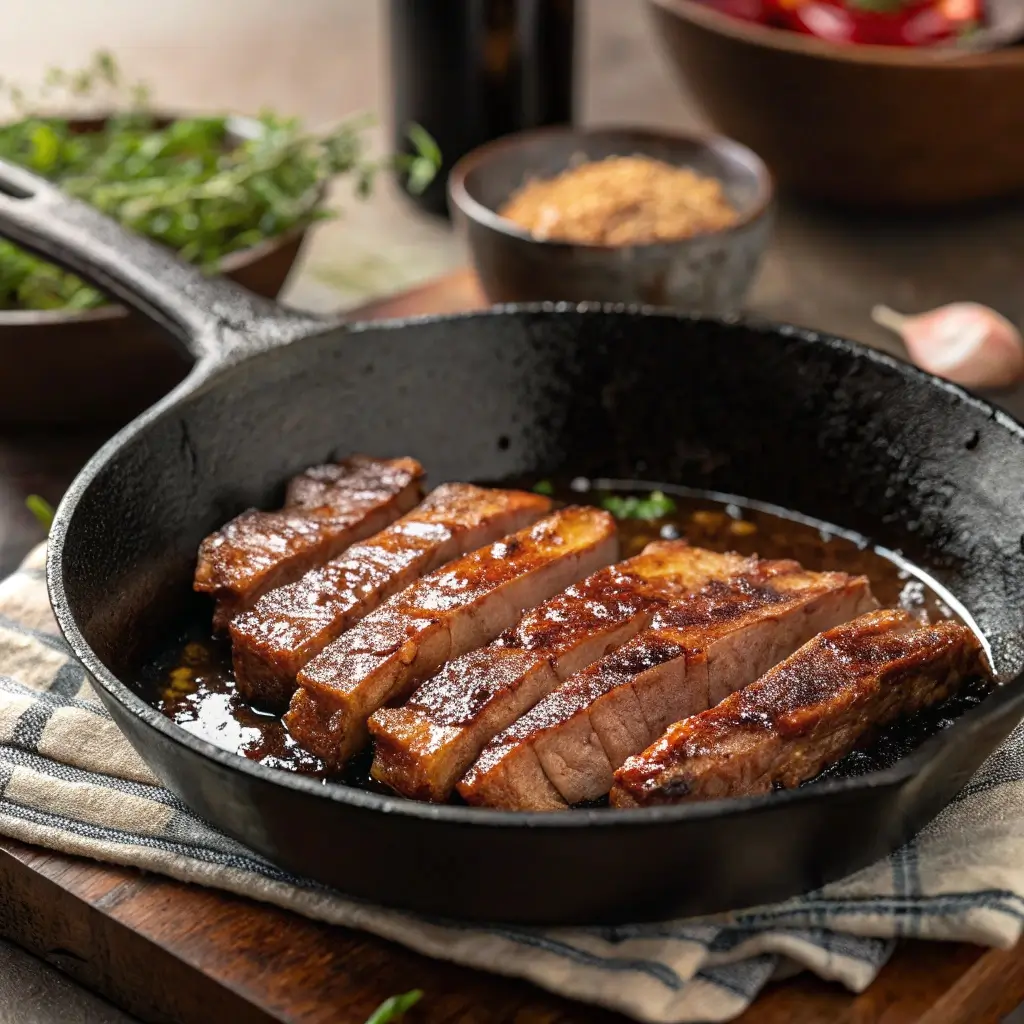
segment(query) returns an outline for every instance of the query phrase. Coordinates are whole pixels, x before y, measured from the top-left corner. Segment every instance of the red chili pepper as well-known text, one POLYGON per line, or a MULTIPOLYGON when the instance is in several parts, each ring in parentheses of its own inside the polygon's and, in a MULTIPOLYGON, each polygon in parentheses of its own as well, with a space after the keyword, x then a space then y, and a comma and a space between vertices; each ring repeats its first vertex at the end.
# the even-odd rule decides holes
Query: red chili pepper
POLYGON ((850 0, 849 5, 853 10, 857 24, 855 42, 892 46, 918 46, 931 44, 951 38, 958 32, 960 25, 947 15, 939 3, 918 1, 911 3, 906 3, 894 10, 865 9, 857 0, 850 0))
POLYGON ((859 41, 857 21, 853 14, 840 4, 824 0, 808 0, 781 14, 783 27, 832 42, 841 43, 854 43, 859 41))
POLYGON ((713 6, 739 17, 799 32, 837 43, 852 43, 894 46, 923 46, 946 40, 981 23, 984 16, 984 0, 711 0, 713 6))
POLYGON ((930 7, 916 13, 905 21, 900 27, 896 42, 890 45, 921 46, 944 41, 956 35, 959 26, 951 20, 937 7, 930 7))

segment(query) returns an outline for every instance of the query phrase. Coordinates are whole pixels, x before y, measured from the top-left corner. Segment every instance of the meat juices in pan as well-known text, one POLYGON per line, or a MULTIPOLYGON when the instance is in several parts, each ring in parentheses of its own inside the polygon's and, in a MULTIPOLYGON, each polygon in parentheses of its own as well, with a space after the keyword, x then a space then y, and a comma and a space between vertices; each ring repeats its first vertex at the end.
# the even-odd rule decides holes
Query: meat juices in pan
MULTIPOLYGON (((865 574, 882 605, 899 606, 935 622, 956 616, 949 599, 922 574, 889 556, 828 526, 737 504, 728 504, 708 496, 670 491, 677 507, 657 520, 621 519, 618 524, 623 558, 635 555, 658 536, 687 538, 692 544, 720 552, 733 550, 745 555, 756 553, 765 558, 799 560, 808 570, 865 574)), ((387 790, 369 776, 370 750, 352 759, 340 773, 300 747, 284 728, 280 716, 252 708, 235 690, 229 646, 221 636, 210 636, 209 607, 196 602, 194 612, 179 621, 164 647, 139 672, 137 686, 143 697, 187 730, 229 750, 276 769, 298 772, 379 792, 387 790)), ((886 767, 984 699, 991 685, 979 677, 936 706, 901 719, 824 771, 823 777, 847 777, 886 767)), ((649 485, 621 484, 619 490, 556 489, 555 498, 596 503, 639 493, 649 485)))
POLYGON ((325 647, 381 603, 422 576, 456 558, 532 523, 551 509, 550 499, 529 492, 479 488, 468 484, 452 483, 439 486, 421 504, 369 539, 354 546, 321 567, 310 570, 296 582, 266 592, 251 609, 235 617, 230 626, 236 684, 243 696, 264 706, 285 707, 294 692, 298 672, 325 647))
POLYGON ((423 468, 415 459, 403 458, 385 460, 356 456, 335 465, 313 467, 288 483, 285 508, 278 511, 247 510, 205 539, 200 546, 193 589, 215 597, 214 628, 224 630, 236 614, 252 606, 265 591, 293 582, 310 569, 327 561, 355 542, 372 535, 409 510, 421 499, 423 468))
POLYGON ((987 675, 988 669, 978 638, 963 625, 951 621, 922 626, 901 610, 884 610, 870 613, 818 635, 749 686, 709 710, 672 725, 649 749, 630 759, 617 771, 611 797, 612 806, 627 807, 766 793, 776 786, 793 787, 815 776, 823 768, 849 752, 864 735, 904 715, 944 700, 959 688, 967 678, 987 675))

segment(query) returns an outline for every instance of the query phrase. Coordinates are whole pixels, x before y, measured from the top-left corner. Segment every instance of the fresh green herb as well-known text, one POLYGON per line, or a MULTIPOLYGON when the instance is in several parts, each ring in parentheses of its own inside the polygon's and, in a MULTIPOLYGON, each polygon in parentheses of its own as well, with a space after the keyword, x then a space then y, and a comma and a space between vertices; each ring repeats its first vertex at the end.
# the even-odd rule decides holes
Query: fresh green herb
POLYGON ((609 495, 602 499, 601 506, 619 519, 655 520, 667 516, 676 509, 676 502, 659 490, 654 490, 643 496, 631 496, 609 495))
POLYGON ((367 1020, 365 1024, 390 1024, 403 1018, 406 1012, 420 1000, 423 994, 421 990, 413 990, 404 994, 391 997, 381 1004, 367 1020))
POLYGON ((442 157, 440 150, 432 136, 420 125, 414 123, 409 126, 406 134, 415 151, 413 155, 401 155, 395 158, 399 167, 406 172, 406 188, 413 194, 421 194, 432 181, 441 165, 442 157))
POLYGON ((550 496, 554 494, 554 486, 550 480, 541 480, 534 485, 533 490, 535 493, 546 496, 550 496))
POLYGON ((51 528, 55 513, 53 508, 45 499, 38 495, 33 494, 26 497, 25 502, 26 506, 33 515, 38 519, 40 523, 48 532, 51 528))
MULTIPOLYGON (((0 127, 0 156, 56 183, 71 196, 85 200, 134 231, 163 243, 185 259, 211 270, 227 255, 333 215, 321 207, 322 188, 333 175, 352 174, 357 195, 368 195, 378 171, 394 166, 407 172, 410 189, 424 189, 441 165, 436 143, 419 125, 408 130, 415 152, 378 160, 366 156, 365 130, 373 121, 361 115, 320 136, 305 131, 299 120, 267 112, 252 120, 255 128, 242 138, 233 130, 247 125, 225 117, 189 117, 166 124, 145 108, 145 89, 131 91, 127 109, 108 118, 98 131, 78 131, 65 119, 27 113, 17 122, 0 127)), ((0 309, 84 309, 104 304, 105 296, 76 278, 6 242, 0 242, 0 309)), ((119 72, 109 54, 99 54, 88 69, 70 74, 56 69, 47 75, 39 102, 50 103, 55 89, 76 97, 121 89, 119 72)), ((6 86, 7 98, 24 114, 29 104, 20 90, 6 86)))

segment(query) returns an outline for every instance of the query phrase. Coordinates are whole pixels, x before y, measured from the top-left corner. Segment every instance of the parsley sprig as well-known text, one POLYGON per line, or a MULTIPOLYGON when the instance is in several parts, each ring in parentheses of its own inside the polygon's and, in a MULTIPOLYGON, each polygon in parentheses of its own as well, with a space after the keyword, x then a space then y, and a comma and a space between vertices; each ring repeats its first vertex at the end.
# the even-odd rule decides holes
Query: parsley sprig
POLYGON ((672 513, 676 508, 676 501, 659 490, 654 490, 644 495, 607 495, 601 501, 601 507, 610 512, 618 519, 656 520, 672 513))

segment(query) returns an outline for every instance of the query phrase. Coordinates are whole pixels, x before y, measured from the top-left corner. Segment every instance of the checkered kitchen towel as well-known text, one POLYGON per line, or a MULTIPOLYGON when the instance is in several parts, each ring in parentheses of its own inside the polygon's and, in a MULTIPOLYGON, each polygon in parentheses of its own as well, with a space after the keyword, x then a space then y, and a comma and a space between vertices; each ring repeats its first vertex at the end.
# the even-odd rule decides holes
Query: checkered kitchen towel
POLYGON ((43 577, 44 550, 40 546, 0 588, 0 833, 20 840, 245 894, 322 920, 372 932, 431 956, 524 978, 563 995, 608 1006, 646 1022, 726 1021, 740 1014, 772 976, 802 966, 858 992, 869 984, 892 951, 895 936, 908 935, 1009 947, 1020 935, 1024 910, 1024 727, 1019 728, 951 805, 910 844, 886 860, 817 892, 774 906, 712 918, 606 928, 549 930, 459 926, 423 919, 361 903, 285 873, 193 816, 177 798, 161 787, 110 720, 59 635, 48 604, 43 577))

